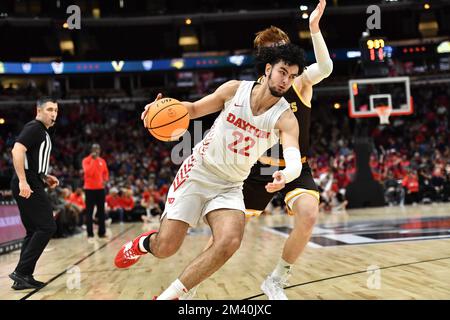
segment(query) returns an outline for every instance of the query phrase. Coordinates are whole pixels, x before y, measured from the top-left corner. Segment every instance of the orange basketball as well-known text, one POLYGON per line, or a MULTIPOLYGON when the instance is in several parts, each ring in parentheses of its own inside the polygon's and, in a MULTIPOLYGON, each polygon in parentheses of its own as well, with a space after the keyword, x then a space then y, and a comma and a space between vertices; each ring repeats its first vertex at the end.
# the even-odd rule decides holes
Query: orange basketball
POLYGON ((179 139, 184 134, 188 127, 190 119, 188 111, 184 105, 178 100, 171 98, 162 98, 150 107, 144 121, 146 127, 153 136, 159 140, 164 141, 174 141, 179 139))

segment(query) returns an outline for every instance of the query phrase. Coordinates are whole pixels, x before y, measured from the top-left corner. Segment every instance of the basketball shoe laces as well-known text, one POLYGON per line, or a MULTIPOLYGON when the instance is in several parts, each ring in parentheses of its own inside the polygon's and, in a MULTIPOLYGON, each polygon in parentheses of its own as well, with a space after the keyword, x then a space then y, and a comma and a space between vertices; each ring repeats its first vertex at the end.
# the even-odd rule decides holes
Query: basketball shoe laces
POLYGON ((124 253, 124 257, 128 260, 133 260, 139 258, 139 256, 145 254, 144 252, 139 251, 139 248, 138 250, 137 245, 135 246, 134 247, 133 242, 130 242, 130 246, 129 248, 125 248, 124 253))
POLYGON ((289 285, 289 281, 288 281, 291 275, 290 272, 282 277, 276 277, 272 278, 277 285, 283 289, 287 286, 289 285))
POLYGON ((266 279, 263 283, 261 288, 265 294, 269 297, 270 300, 289 300, 284 292, 284 288, 289 285, 288 279, 292 275, 289 273, 281 277, 274 277, 270 275, 266 279))

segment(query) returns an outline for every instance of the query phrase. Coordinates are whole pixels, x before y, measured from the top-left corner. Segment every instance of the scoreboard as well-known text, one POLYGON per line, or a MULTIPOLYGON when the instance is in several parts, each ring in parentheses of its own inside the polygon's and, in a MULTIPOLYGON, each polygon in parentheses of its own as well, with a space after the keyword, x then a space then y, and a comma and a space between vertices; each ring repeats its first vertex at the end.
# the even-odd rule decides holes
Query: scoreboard
POLYGON ((386 43, 385 38, 377 38, 365 37, 360 40, 361 59, 362 57, 363 62, 370 63, 375 63, 379 62, 384 63, 385 61, 385 49, 386 43))
POLYGON ((360 46, 362 67, 364 75, 371 77, 388 76, 389 71, 388 66, 388 58, 392 55, 388 53, 390 48, 386 42, 386 38, 382 37, 363 36, 360 40, 360 46))

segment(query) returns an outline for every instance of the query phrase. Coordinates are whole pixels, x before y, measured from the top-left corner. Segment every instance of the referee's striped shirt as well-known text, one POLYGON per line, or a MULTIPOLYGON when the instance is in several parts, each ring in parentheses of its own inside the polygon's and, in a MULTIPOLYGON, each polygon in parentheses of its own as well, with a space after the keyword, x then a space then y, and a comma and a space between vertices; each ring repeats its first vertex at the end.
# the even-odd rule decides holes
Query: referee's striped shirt
POLYGON ((50 156, 52 148, 52 143, 47 129, 42 122, 36 120, 32 120, 25 125, 16 140, 18 142, 22 144, 27 148, 25 160, 25 170, 27 177, 36 177, 48 174, 50 162, 50 156))

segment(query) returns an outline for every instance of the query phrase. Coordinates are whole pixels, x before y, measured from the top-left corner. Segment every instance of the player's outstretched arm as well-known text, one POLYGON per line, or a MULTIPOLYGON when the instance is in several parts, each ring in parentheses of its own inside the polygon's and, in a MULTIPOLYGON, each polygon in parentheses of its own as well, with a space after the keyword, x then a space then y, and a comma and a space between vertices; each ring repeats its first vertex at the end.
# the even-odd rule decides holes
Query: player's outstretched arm
MULTIPOLYGON (((218 87, 214 93, 210 94, 195 102, 189 102, 183 101, 182 104, 185 105, 189 113, 190 119, 194 119, 222 110, 226 101, 232 98, 236 92, 238 87, 239 87, 240 81, 235 80, 231 80, 218 87)), ((147 113, 150 107, 164 96, 159 92, 156 99, 152 102, 146 105, 141 115, 141 120, 145 121, 144 120, 147 113)))
POLYGON ((190 119, 200 118, 201 117, 222 110, 226 101, 232 98, 235 94, 240 83, 241 82, 236 80, 232 80, 225 83, 218 87, 214 93, 208 95, 197 101, 193 102, 182 102, 186 107, 189 113, 190 119))
POLYGON ((280 141, 282 141, 283 151, 283 155, 286 166, 283 170, 277 171, 273 174, 274 182, 266 184, 266 190, 269 192, 275 192, 284 188, 285 184, 290 182, 297 178, 301 173, 302 167, 300 150, 299 149, 299 127, 297 119, 290 108, 289 110, 283 113, 277 123, 276 128, 280 130, 280 141))
MULTIPOLYGON (((208 114, 216 112, 222 110, 225 102, 233 97, 239 87, 240 81, 236 80, 231 80, 226 82, 216 89, 216 91, 197 101, 193 102, 182 101, 181 103, 185 106, 189 113, 189 118, 194 119, 202 117, 208 114)), ((141 115, 141 120, 145 122, 144 120, 149 108, 155 103, 162 98, 162 93, 158 93, 155 100, 145 106, 144 110, 141 115)))
POLYGON ((331 59, 325 42, 320 30, 319 23, 326 6, 326 0, 321 0, 315 9, 311 14, 309 22, 312 40, 315 56, 317 62, 307 67, 297 81, 301 81, 303 85, 314 85, 326 78, 332 73, 333 67, 333 63, 331 59))

